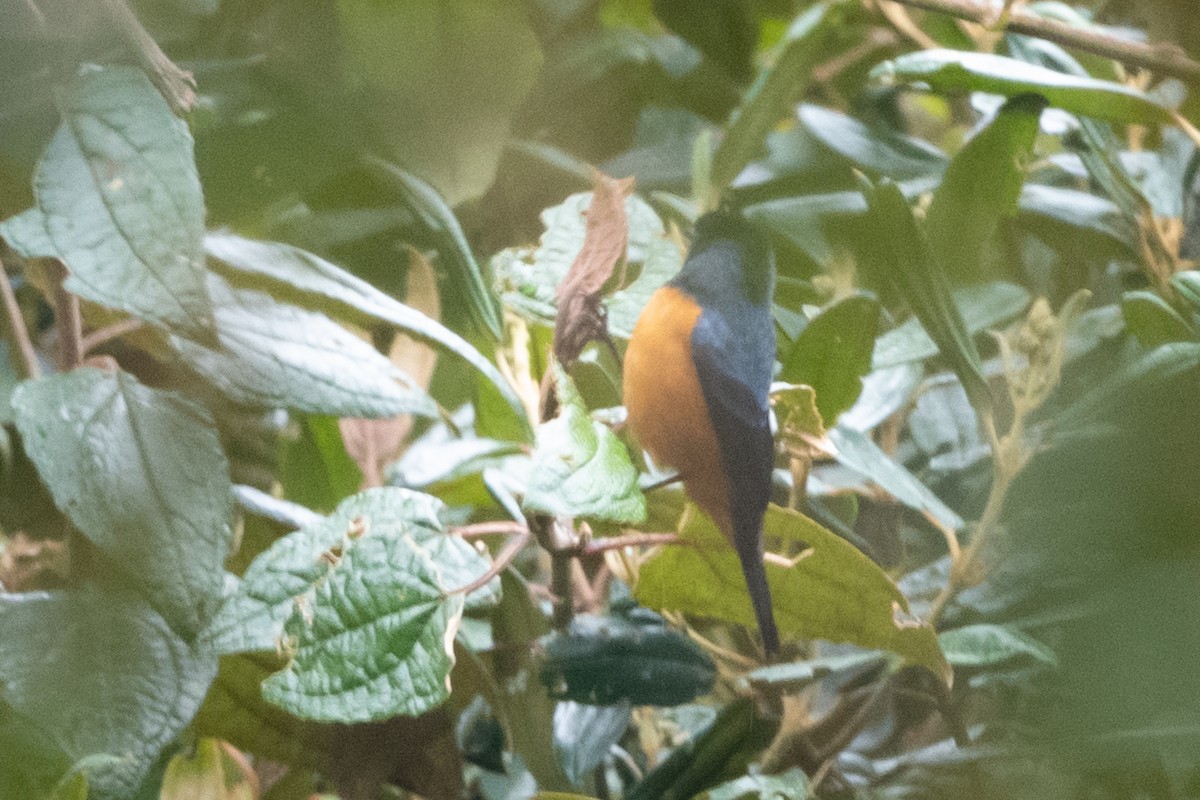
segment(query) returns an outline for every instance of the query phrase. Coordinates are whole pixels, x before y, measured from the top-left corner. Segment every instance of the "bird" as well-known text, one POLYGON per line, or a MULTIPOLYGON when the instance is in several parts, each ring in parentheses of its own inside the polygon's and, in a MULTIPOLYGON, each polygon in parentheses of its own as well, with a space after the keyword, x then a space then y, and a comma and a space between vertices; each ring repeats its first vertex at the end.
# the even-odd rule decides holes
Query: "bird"
POLYGON ((766 654, 777 653, 780 643, 764 566, 763 520, 769 502, 775 445, 770 427, 768 396, 775 362, 776 342, 771 310, 775 271, 774 255, 768 238, 733 210, 721 209, 700 216, 695 225, 691 246, 680 272, 651 295, 635 325, 624 356, 623 399, 632 436, 656 463, 677 470, 689 498, 708 515, 733 546, 738 555, 766 654))

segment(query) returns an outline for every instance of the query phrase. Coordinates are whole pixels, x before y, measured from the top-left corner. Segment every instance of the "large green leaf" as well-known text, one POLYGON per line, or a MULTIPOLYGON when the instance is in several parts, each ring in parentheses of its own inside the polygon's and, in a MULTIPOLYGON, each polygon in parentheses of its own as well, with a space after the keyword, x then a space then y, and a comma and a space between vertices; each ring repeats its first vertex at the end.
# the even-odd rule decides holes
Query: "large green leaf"
POLYGON ((879 65, 871 72, 874 79, 920 84, 939 92, 962 90, 986 92, 1013 97, 1025 94, 1040 94, 1053 106, 1077 114, 1120 123, 1170 123, 1172 119, 1170 110, 1142 92, 1117 83, 1066 74, 1006 57, 983 53, 939 49, 910 53, 879 65))
POLYGON ((600 765, 629 729, 631 718, 631 710, 628 704, 609 706, 597 706, 563 700, 555 705, 553 730, 554 736, 554 747, 560 759, 564 773, 574 783, 579 784, 600 765))
POLYGON ((23 384, 12 398, 25 448, 57 503, 82 533, 95 543, 175 630, 188 639, 196 634, 214 611, 222 586, 222 566, 230 541, 231 489, 228 466, 211 420, 203 409, 175 394, 148 388, 126 373, 86 368, 23 384))
POLYGON ((546 653, 540 676, 553 696, 595 705, 619 704, 671 706, 689 702, 711 690, 716 676, 716 668, 710 656, 684 635, 666 626, 663 618, 644 609, 635 609, 634 613, 604 617, 584 614, 575 618, 566 633, 555 632, 541 641, 546 653))
POLYGON ((808 779, 803 770, 798 767, 779 775, 747 775, 713 788, 703 796, 703 800, 805 800, 809 795, 808 779))
MULTIPOLYGON (((1001 282, 994 282, 962 287, 952 291, 952 297, 961 314, 968 333, 974 335, 1013 319, 1024 311, 1030 304, 1030 292, 1019 285, 1001 282)), ((934 357, 939 353, 938 346, 924 329, 919 318, 913 317, 879 337, 875 345, 872 363, 873 369, 881 369, 934 357)))
POLYGON ((852 162, 856 167, 875 175, 891 177, 896 180, 914 179, 942 173, 950 161, 944 152, 924 141, 881 127, 871 127, 850 116, 816 105, 802 104, 797 112, 800 123, 825 146, 852 162))
MULTIPOLYGON (((205 636, 220 654, 276 650, 285 622, 291 617, 296 603, 312 609, 314 587, 330 578, 335 571, 347 572, 331 555, 357 545, 365 536, 393 541, 418 549, 423 557, 437 565, 433 577, 442 593, 468 584, 488 568, 488 559, 460 538, 446 533, 440 518, 445 508, 441 501, 431 496, 399 488, 371 489, 344 500, 332 514, 276 541, 252 562, 236 591, 229 596, 205 636)), ((468 609, 493 603, 499 595, 499 579, 494 579, 467 597, 468 609)), ((401 598, 380 598, 390 602, 399 602, 401 598)), ((417 567, 425 569, 424 560, 417 567)))
POLYGON ((952 295, 944 266, 933 255, 925 236, 899 187, 887 179, 875 185, 863 184, 870 211, 872 229, 870 238, 864 242, 868 253, 863 266, 874 273, 876 280, 891 282, 899 290, 943 355, 949 361, 976 409, 982 415, 989 414, 993 401, 989 387, 983 377, 979 354, 952 295))
POLYGON ((556 515, 587 517, 636 524, 646 518, 646 501, 638 485, 638 472, 630 460, 628 450, 607 426, 591 418, 574 385, 558 365, 554 365, 560 415, 538 427, 528 484, 523 503, 524 509, 556 515))
POLYGON ((933 253, 955 283, 976 281, 984 278, 983 263, 985 250, 994 236, 1001 219, 1015 213, 1045 102, 1039 95, 1021 95, 1008 101, 989 124, 978 133, 954 156, 926 212, 926 228, 933 253))
MULTIPOLYGON (((550 325, 554 323, 556 291, 583 246, 586 227, 586 213, 591 203, 591 192, 570 195, 562 204, 544 210, 541 217, 546 229, 536 249, 519 248, 502 251, 493 258, 492 264, 504 303, 530 320, 550 325)), ((604 301, 610 335, 627 340, 650 294, 677 273, 682 263, 682 254, 677 246, 667 235, 662 222, 652 208, 634 194, 626 200, 628 235, 625 269, 637 275, 629 284, 614 292, 604 301)))
POLYGON ((300 717, 319 721, 360 722, 400 715, 419 715, 444 701, 448 695, 448 674, 453 664, 452 645, 464 608, 491 604, 497 601, 499 581, 495 578, 466 597, 454 590, 467 585, 487 569, 488 559, 459 538, 446 534, 440 525, 441 502, 431 497, 400 488, 373 489, 345 500, 329 518, 282 538, 255 560, 207 634, 216 649, 225 653, 282 648, 291 661, 263 684, 265 699, 300 717))
POLYGON ((1127 329, 1141 342, 1148 347, 1155 347, 1163 343, 1196 341, 1197 333, 1174 308, 1157 294, 1144 290, 1125 292, 1121 299, 1121 309, 1127 329))
POLYGON ((1058 662, 1054 652, 1032 637, 1010 626, 990 624, 974 624, 944 632, 938 638, 949 663, 955 667, 974 668, 996 667, 1014 661, 1034 661, 1056 667, 1058 662))
POLYGON ((211 346, 180 336, 172 336, 172 344, 189 365, 236 401, 253 405, 286 407, 309 412, 358 417, 385 417, 403 413, 437 416, 437 405, 418 385, 369 344, 323 314, 281 302, 261 291, 235 288, 218 275, 210 273, 208 286, 215 308, 218 345, 211 346))
POLYGON ((216 671, 216 659, 186 644, 157 612, 136 597, 88 588, 55 594, 0 595, 0 626, 6 634, 0 638, 0 697, 74 761, 91 757, 91 768, 86 769, 91 798, 121 800, 132 796, 150 766, 192 719, 216 671))
POLYGON ((501 336, 501 322, 499 306, 466 239, 465 235, 455 215, 440 194, 429 184, 412 174, 380 159, 370 158, 368 162, 378 173, 393 182, 400 190, 409 208, 437 239, 439 246, 439 255, 447 262, 449 278, 467 298, 469 311, 479 328, 497 341, 501 336))
POLYGON ((779 721, 763 714, 758 708, 754 698, 744 696, 735 699, 723 708, 711 724, 674 750, 668 758, 647 774, 628 796, 630 800, 686 800, 734 775, 743 774, 751 761, 771 742, 779 728, 779 721))
POLYGON ((914 509, 931 515, 946 527, 957 530, 963 528, 963 519, 906 469, 890 457, 867 436, 858 431, 839 426, 828 431, 829 440, 834 445, 835 457, 839 463, 875 483, 901 502, 914 509))
POLYGON ((0 234, 26 256, 54 256, 63 260, 69 271, 66 288, 82 297, 200 337, 208 336, 213 323, 205 285, 202 247, 205 213, 202 193, 193 158, 193 142, 184 122, 174 117, 163 98, 142 71, 129 67, 86 68, 57 98, 63 121, 37 166, 34 182, 37 208, 0 225, 0 234))
POLYGON ((204 240, 206 253, 234 284, 271 291, 279 300, 287 300, 315 311, 331 312, 328 301, 332 301, 356 319, 384 321, 419 339, 460 357, 473 366, 495 386, 521 421, 527 425, 524 407, 511 386, 494 365, 466 340, 427 315, 396 300, 345 270, 306 251, 282 243, 254 241, 227 232, 209 233, 204 240))
POLYGON ((844 299, 824 310, 807 325, 784 358, 779 379, 791 383, 809 385, 815 390, 817 407, 825 424, 832 425, 840 414, 854 404, 862 389, 862 378, 871 368, 872 354, 880 319, 880 306, 874 298, 864 295, 856 295, 844 299))
POLYGON ((330 741, 337 729, 327 725, 299 719, 263 699, 260 685, 283 664, 275 653, 254 653, 221 657, 218 673, 197 713, 192 726, 197 735, 219 738, 256 757, 288 764, 294 768, 328 768, 330 741))
MULTIPOLYGON (((790 568, 769 560, 765 563, 778 627, 784 636, 822 639, 895 652, 911 663, 923 665, 944 678, 948 673, 931 626, 897 617, 909 611, 907 601, 886 573, 853 545, 800 514, 771 505, 764 523, 769 548, 789 554, 809 550, 790 568)), ((682 532, 684 544, 665 547, 641 566, 633 592, 639 602, 650 607, 724 619, 753 627, 755 620, 737 555, 715 526, 702 514, 693 514, 682 532)))
POLYGON ((461 620, 464 602, 461 594, 446 595, 438 563, 410 537, 367 534, 333 549, 330 558, 336 561, 306 596, 307 602, 297 602, 284 627, 283 649, 290 657, 289 665, 263 682, 263 695, 267 700, 302 718, 333 722, 366 722, 400 715, 417 716, 443 703, 449 696, 449 672, 453 665, 453 640, 461 620))
POLYGON ((797 17, 776 47, 772 65, 761 73, 731 117, 724 136, 713 156, 711 179, 713 189, 719 193, 729 186, 747 164, 760 155, 769 132, 788 112, 790 104, 801 95, 814 67, 823 56, 823 43, 834 27, 831 23, 838 15, 833 13, 831 4, 819 2, 797 17))

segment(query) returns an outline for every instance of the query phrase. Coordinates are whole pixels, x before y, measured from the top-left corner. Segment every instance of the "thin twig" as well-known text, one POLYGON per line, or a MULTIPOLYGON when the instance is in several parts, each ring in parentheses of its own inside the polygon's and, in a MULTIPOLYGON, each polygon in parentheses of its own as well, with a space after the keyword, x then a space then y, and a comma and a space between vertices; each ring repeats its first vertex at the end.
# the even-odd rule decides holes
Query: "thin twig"
POLYGON ((41 368, 27 327, 22 313, 2 262, 0 262, 0 293, 6 313, 8 317, 14 340, 23 363, 25 376, 32 379, 41 377, 41 368))
POLYGON ((100 4, 112 25, 129 47, 133 49, 155 85, 176 114, 181 114, 191 110, 197 102, 196 87, 193 75, 177 66, 162 50, 142 25, 125 0, 100 0, 100 4))
POLYGON ((64 284, 67 274, 65 266, 58 262, 55 271, 54 301, 55 307, 55 320, 58 333, 58 346, 59 368, 63 371, 69 371, 82 364, 84 353, 82 346, 83 331, 82 316, 79 298, 65 289, 64 284))
POLYGON ((679 543, 682 538, 676 533, 644 533, 642 534, 634 534, 591 541, 581 545, 578 550, 578 555, 587 556, 599 554, 607 551, 629 547, 649 546, 679 543))
POLYGON ((525 530, 514 536, 494 558, 491 567, 475 580, 463 587, 449 591, 447 594, 469 594, 484 586, 508 567, 512 560, 525 546, 532 539, 532 532, 525 530))
POLYGON ((81 349, 85 356, 98 347, 110 341, 138 330, 146 325, 141 319, 129 318, 106 326, 84 336, 81 342, 81 349))
POLYGON ((500 520, 470 524, 450 529, 453 534, 465 538, 474 538, 495 535, 510 535, 529 531, 528 527, 520 522, 500 520))
MULTIPOLYGON (((1190 58, 1179 46, 1172 43, 1147 44, 1113 36, 1097 30, 1091 30, 1020 10, 1013 10, 1001 29, 1054 42, 1060 45, 1092 53, 1133 66, 1148 69, 1164 75, 1172 76, 1191 84, 1200 84, 1200 63, 1190 58)), ((904 5, 942 13, 990 27, 1006 21, 996 18, 994 8, 967 0, 893 0, 904 5)))

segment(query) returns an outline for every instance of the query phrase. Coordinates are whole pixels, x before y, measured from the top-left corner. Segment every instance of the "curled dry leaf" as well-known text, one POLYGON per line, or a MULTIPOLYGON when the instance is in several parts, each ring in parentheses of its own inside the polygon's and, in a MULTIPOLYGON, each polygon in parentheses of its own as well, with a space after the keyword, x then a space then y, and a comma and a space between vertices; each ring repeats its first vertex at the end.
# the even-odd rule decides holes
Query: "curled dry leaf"
POLYGON ((554 340, 554 353, 560 363, 568 367, 576 360, 587 343, 595 339, 607 339, 606 325, 601 305, 601 290, 625 256, 628 242, 628 226, 625 203, 633 190, 634 178, 615 179, 596 171, 594 175, 594 194, 587 213, 586 231, 583 246, 557 290, 557 312, 554 340))
MULTIPOLYGON (((399 456, 412 430, 413 418, 411 414, 402 414, 391 418, 377 419, 345 418, 339 420, 339 427, 347 452, 363 473, 363 488, 383 486, 383 468, 399 456)), ((416 249, 408 246, 409 269, 406 304, 436 320, 440 320, 440 300, 435 273, 428 258, 416 249)), ((396 333, 389 350, 389 358, 394 365, 410 376, 417 385, 424 389, 428 389, 437 361, 437 353, 432 347, 403 333, 396 333)))

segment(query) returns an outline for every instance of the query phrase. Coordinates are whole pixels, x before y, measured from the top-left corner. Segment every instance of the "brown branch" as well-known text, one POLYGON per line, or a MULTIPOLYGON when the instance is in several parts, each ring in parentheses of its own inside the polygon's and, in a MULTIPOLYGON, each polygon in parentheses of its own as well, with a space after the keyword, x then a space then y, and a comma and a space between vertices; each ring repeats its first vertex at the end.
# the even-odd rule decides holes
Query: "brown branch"
POLYGON ((474 581, 463 587, 449 591, 447 594, 469 594, 484 586, 503 571, 532 538, 532 534, 527 530, 515 535, 495 557, 490 568, 474 581))
POLYGON ((82 345, 82 316, 79 298, 63 287, 68 273, 62 262, 56 262, 52 272, 54 279, 54 293, 55 321, 58 333, 58 351, 59 369, 65 372, 75 368, 83 362, 84 351, 82 345))
POLYGON ((177 66, 162 50, 142 25, 125 0, 100 0, 100 5, 104 10, 111 24, 128 46, 132 48, 153 82, 175 113, 181 114, 191 110, 197 102, 196 87, 193 75, 177 66))
MULTIPOLYGON (((1190 58, 1178 45, 1171 43, 1148 44, 1120 38, 1095 30, 1091 30, 1052 19, 1045 18, 1018 9, 1013 11, 1001 29, 1054 42, 1063 46, 1082 50, 1133 66, 1151 70, 1164 75, 1172 76, 1191 84, 1200 84, 1200 63, 1190 58)), ((969 0, 890 0, 909 6, 942 13, 990 27, 1004 21, 996 19, 994 9, 969 0)))
POLYGON ((2 262, 0 262, 0 294, 6 313, 8 317, 14 340, 23 363, 26 377, 33 379, 41 377, 41 368, 29 332, 6 271, 2 262))
POLYGON ((141 319, 130 318, 106 326, 84 336, 81 342, 81 349, 85 356, 98 347, 112 340, 142 328, 145 324, 141 319))
POLYGON ((679 535, 674 533, 644 533, 608 538, 583 544, 578 549, 578 556, 590 556, 602 553, 606 551, 628 547, 678 543, 682 540, 679 535))
POLYGON ((501 520, 476 523, 452 528, 451 533, 466 538, 474 538, 495 535, 507 535, 518 534, 529 530, 527 526, 518 522, 501 520))

